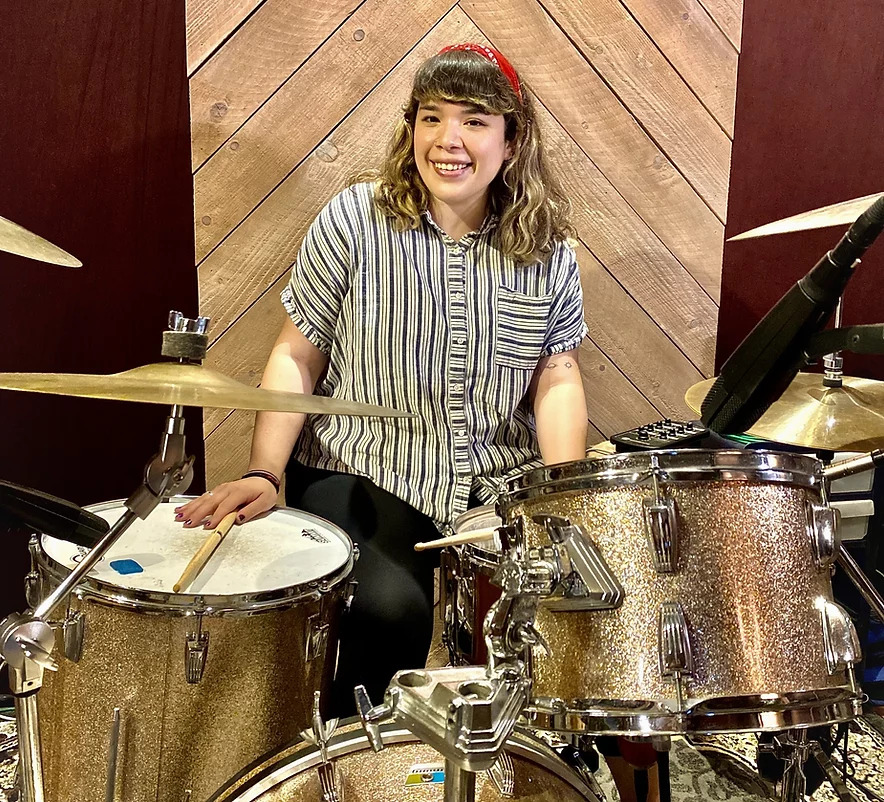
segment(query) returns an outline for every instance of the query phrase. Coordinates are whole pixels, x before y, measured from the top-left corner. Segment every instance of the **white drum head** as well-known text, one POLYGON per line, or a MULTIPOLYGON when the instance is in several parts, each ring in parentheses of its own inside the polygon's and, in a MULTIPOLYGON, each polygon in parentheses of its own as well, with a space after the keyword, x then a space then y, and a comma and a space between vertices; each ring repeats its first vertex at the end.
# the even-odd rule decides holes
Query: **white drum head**
MULTIPOLYGON (((276 508, 260 518, 232 527, 201 572, 183 592, 211 596, 244 596, 276 591, 314 581, 336 572, 346 564, 352 551, 352 544, 344 531, 321 518, 290 508, 276 508)), ((202 528, 188 529, 174 519, 174 508, 189 499, 177 498, 160 504, 145 520, 137 519, 121 536, 87 576, 91 579, 122 588, 172 594, 172 587, 210 532, 202 528)), ((54 562, 71 570, 82 558, 85 548, 43 534, 41 547, 54 562)), ((122 500, 86 507, 113 525, 125 510, 122 500)))

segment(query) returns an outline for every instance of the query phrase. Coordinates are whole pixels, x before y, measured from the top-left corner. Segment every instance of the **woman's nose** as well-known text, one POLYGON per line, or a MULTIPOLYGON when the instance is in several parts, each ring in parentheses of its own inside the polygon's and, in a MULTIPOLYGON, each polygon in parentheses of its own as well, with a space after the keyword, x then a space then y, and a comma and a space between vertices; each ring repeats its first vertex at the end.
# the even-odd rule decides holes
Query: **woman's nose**
POLYGON ((436 143, 443 148, 448 148, 458 146, 461 144, 460 130, 459 121, 451 120, 442 123, 438 129, 436 143))

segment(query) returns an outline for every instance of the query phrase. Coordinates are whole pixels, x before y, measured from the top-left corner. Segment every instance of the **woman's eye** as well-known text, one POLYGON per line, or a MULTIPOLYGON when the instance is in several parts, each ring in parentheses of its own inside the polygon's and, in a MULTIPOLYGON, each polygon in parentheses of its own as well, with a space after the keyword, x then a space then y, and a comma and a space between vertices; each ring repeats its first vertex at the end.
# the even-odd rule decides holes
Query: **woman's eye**
POLYGON ((421 122, 428 123, 433 122, 437 122, 438 118, 433 115, 425 115, 420 118, 421 122))
POLYGON ((485 126, 485 122, 477 119, 467 120, 467 125, 475 127, 481 127, 485 126))

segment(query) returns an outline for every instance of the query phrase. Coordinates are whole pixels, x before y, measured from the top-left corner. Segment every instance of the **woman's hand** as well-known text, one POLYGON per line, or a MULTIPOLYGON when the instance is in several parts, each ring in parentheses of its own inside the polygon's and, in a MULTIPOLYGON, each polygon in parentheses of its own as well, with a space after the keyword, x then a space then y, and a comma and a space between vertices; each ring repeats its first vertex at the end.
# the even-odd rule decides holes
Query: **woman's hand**
POLYGON ((183 522, 186 528, 194 528, 204 524, 207 529, 215 529, 228 513, 238 509, 237 523, 243 523, 272 508, 277 502, 278 494, 274 486, 269 480, 259 477, 249 477, 220 485, 203 495, 175 509, 177 520, 183 522))

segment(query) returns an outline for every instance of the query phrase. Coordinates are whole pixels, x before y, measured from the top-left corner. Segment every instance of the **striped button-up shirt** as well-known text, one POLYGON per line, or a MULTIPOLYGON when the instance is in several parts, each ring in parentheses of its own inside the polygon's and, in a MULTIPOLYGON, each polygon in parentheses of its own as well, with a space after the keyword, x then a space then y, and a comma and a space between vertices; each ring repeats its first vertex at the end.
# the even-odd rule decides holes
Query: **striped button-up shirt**
POLYGON ((520 469, 538 464, 538 446, 526 394, 539 358, 576 348, 586 334, 578 269, 573 248, 561 242, 545 262, 518 266, 491 243, 496 220, 488 218, 482 228, 456 241, 443 232, 426 212, 418 229, 399 232, 374 204, 372 184, 354 185, 331 200, 310 227, 281 297, 296 327, 329 358, 327 373, 314 391, 318 395, 381 405, 416 413, 416 418, 309 416, 294 452, 295 459, 319 468, 363 475, 430 517, 442 529, 467 508, 471 488, 483 500, 492 502, 502 479, 520 469))

